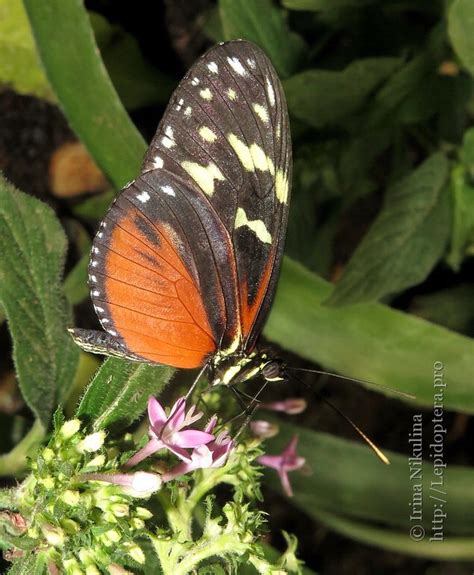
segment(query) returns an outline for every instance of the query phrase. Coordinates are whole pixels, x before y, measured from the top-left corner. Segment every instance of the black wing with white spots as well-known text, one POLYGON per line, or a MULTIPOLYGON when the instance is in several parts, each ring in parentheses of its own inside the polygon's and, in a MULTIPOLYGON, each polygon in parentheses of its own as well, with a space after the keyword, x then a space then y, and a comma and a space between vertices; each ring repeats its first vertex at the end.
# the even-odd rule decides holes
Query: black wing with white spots
MULTIPOLYGON (((271 62, 260 48, 246 41, 235 41, 216 46, 205 54, 188 72, 173 95, 146 156, 142 178, 147 179, 159 172, 162 179, 181 182, 189 190, 188 201, 195 202, 195 210, 205 205, 210 214, 207 231, 216 266, 220 275, 220 288, 225 305, 220 311, 220 333, 215 333, 218 347, 224 350, 229 348, 247 351, 253 347, 271 303, 280 267, 286 228, 291 180, 291 147, 287 109, 282 87, 271 62), (224 240, 221 231, 215 235, 211 220, 221 221, 227 236, 224 240)), ((209 318, 216 314, 216 297, 204 280, 208 271, 198 264, 196 273, 209 318)), ((178 200, 173 208, 181 226, 186 230, 190 223, 178 200)), ((152 219, 160 219, 160 211, 149 214, 152 219)), ((197 261, 196 257, 188 253, 188 257, 197 261)))

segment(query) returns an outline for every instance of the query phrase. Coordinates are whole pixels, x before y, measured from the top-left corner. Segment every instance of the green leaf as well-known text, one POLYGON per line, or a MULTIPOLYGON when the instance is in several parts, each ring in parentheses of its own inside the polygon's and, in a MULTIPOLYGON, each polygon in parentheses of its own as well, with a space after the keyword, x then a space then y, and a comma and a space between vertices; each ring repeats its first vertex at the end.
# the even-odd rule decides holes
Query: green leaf
POLYGON ((0 0, 0 52, 2 56, 0 60, 0 84, 11 85, 17 92, 25 94, 33 94, 39 97, 51 100, 54 96, 40 64, 30 26, 21 0, 0 0))
POLYGON ((423 281, 443 254, 449 236, 451 215, 449 195, 449 191, 445 184, 448 176, 448 162, 442 154, 434 154, 408 176, 388 190, 383 208, 348 263, 342 278, 337 284, 333 293, 327 303, 333 305, 373 301, 415 285, 423 281))
POLYGON ((104 217, 116 194, 113 190, 110 190, 86 199, 72 208, 75 215, 83 218, 100 220, 104 217))
POLYGON ((366 130, 366 124, 372 128, 397 124, 412 124, 427 120, 436 112, 439 79, 436 64, 431 53, 427 51, 421 53, 398 69, 377 92, 373 99, 368 118, 361 119, 366 130))
MULTIPOLYGON (((317 519, 320 511, 328 512, 342 518, 360 521, 377 528, 377 524, 405 530, 404 536, 409 540, 409 530, 413 523, 410 519, 410 505, 414 489, 419 489, 422 495, 423 515, 417 523, 426 528, 428 534, 431 529, 433 514, 437 501, 434 496, 446 497, 447 516, 444 521, 444 526, 446 541, 452 536, 474 536, 474 493, 471 487, 474 480, 474 469, 465 466, 447 465, 441 476, 435 474, 432 461, 420 459, 419 463, 409 462, 406 454, 384 451, 390 461, 390 465, 384 465, 374 454, 372 450, 363 444, 279 421, 280 434, 268 442, 266 450, 269 454, 279 453, 295 433, 299 438, 297 453, 305 458, 311 473, 290 473, 290 479, 295 494, 291 501, 303 512, 317 519), (446 493, 435 492, 434 487, 446 493), (415 483, 421 487, 414 488, 415 483)), ((265 476, 272 488, 281 491, 280 481, 275 471, 267 470, 265 476)), ((416 414, 417 422, 431 421, 434 413, 416 414)), ((426 431, 426 440, 433 441, 433 436, 426 431)), ((413 429, 419 432, 419 428, 413 423, 413 429)), ((424 456, 428 456, 428 445, 424 456)), ((429 425, 421 428, 427 430, 429 425)))
POLYGON ((271 0, 254 0, 250 3, 246 0, 219 0, 220 15, 226 40, 241 38, 255 42, 266 52, 276 69, 280 77, 285 78, 294 72, 303 53, 305 46, 301 37, 289 29, 284 11, 274 6, 271 0))
POLYGON ((317 128, 341 123, 350 115, 360 109, 374 90, 401 65, 401 60, 397 58, 380 58, 363 59, 354 61, 341 71, 311 69, 286 79, 283 83, 290 112, 293 116, 317 128))
POLYGON ((174 372, 172 368, 161 366, 154 366, 126 361, 114 358, 109 358, 104 363, 95 376, 87 390, 77 410, 77 417, 85 419, 96 430, 114 426, 124 428, 141 416, 146 407, 149 396, 159 394, 170 379, 174 372))
POLYGON ((474 188, 466 182, 466 174, 463 166, 459 165, 453 168, 451 175, 451 191, 453 203, 453 221, 450 251, 447 257, 447 261, 454 270, 458 271, 466 254, 474 255, 474 188))
POLYGON ((0 299, 5 310, 14 344, 14 359, 21 390, 26 402, 45 427, 49 424, 51 414, 58 404, 64 400, 72 384, 79 354, 66 329, 71 322, 71 313, 61 291, 61 275, 63 270, 66 247, 66 240, 63 230, 51 209, 41 202, 18 191, 2 179, 0 183, 0 290, 0 299))
POLYGON ((85 300, 89 296, 89 291, 87 283, 88 275, 88 268, 90 256, 89 254, 85 254, 77 263, 67 276, 64 282, 64 292, 67 299, 71 305, 75 305, 85 300))
POLYGON ((125 107, 130 110, 158 103, 167 104, 175 84, 158 70, 144 60, 137 40, 118 26, 111 25, 101 14, 89 12, 91 21, 104 63, 115 87, 125 107))
POLYGON ((317 510, 313 514, 322 522, 339 533, 357 541, 398 553, 437 560, 451 561, 472 561, 474 557, 474 537, 455 537, 451 536, 447 539, 430 541, 430 533, 421 540, 413 540, 407 531, 402 532, 348 519, 337 515, 317 510))
POLYGON ((470 73, 474 76, 474 3, 470 0, 454 0, 451 4, 448 10, 448 32, 453 48, 463 64, 470 73))
POLYGON ((134 178, 138 172, 146 149, 146 144, 126 112, 108 76, 104 65, 100 59, 88 16, 81 0, 41 0, 24 0, 25 5, 41 58, 49 80, 72 127, 108 178, 119 189, 128 181, 134 178))
POLYGON ((329 11, 333 11, 337 9, 350 8, 359 8, 372 3, 376 3, 376 0, 283 0, 282 3, 284 7, 290 10, 298 10, 322 12, 329 11))
MULTIPOLYGON (((436 361, 443 362, 449 382, 449 391, 445 398, 445 408, 474 413, 474 397, 472 391, 472 382, 474 378, 474 340, 413 316, 376 303, 333 308, 321 305, 331 292, 331 285, 292 260, 285 258, 274 305, 264 332, 267 338, 277 343, 285 349, 322 365, 329 370, 415 395, 416 399, 408 402, 433 408, 433 366, 436 361)), ((387 389, 386 395, 394 395, 387 389)))
POLYGON ((415 297, 411 305, 411 312, 427 320, 457 332, 467 334, 471 332, 474 325, 474 286, 470 284, 461 284, 450 288, 438 291, 434 293, 426 294, 415 297))
POLYGON ((474 177, 474 128, 469 128, 464 134, 463 138, 462 147, 460 151, 460 157, 462 162, 469 173, 471 177, 474 177))

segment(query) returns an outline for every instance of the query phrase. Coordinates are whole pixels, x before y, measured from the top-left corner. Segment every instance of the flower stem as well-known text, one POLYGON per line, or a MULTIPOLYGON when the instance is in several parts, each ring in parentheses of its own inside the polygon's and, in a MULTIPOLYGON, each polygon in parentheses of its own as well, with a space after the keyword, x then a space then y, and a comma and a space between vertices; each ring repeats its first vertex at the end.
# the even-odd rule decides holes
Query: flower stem
POLYGON ((37 446, 42 440, 45 434, 45 430, 42 424, 39 420, 36 420, 32 427, 22 440, 8 453, 0 456, 0 476, 14 476, 19 474, 26 470, 27 464, 27 455, 29 455, 33 448, 37 446))

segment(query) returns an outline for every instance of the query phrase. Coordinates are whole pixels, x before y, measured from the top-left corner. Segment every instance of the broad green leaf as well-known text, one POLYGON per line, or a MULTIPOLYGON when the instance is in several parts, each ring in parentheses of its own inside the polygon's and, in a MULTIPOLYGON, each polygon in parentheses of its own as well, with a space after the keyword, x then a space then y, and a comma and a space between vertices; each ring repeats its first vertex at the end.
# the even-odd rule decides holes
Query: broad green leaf
POLYGON ((294 72, 304 50, 304 43, 301 37, 289 29, 284 11, 274 6, 271 0, 254 0, 250 3, 246 0, 219 0, 219 4, 221 19, 226 40, 241 38, 255 42, 266 52, 281 78, 285 78, 294 72))
POLYGON ((425 530, 423 540, 412 539, 407 531, 399 531, 388 529, 363 522, 354 521, 337 515, 317 510, 312 514, 322 522, 339 533, 362 543, 382 548, 388 551, 436 560, 453 561, 472 561, 474 557, 474 537, 452 537, 430 541, 431 534, 425 530))
POLYGON ((436 83, 439 79, 437 71, 437 65, 430 52, 422 52, 397 70, 377 92, 371 103, 371 108, 367 118, 361 118, 365 129, 366 124, 370 127, 375 128, 399 123, 408 124, 424 121, 432 116, 436 112, 438 87, 436 83))
POLYGON ((51 209, 43 203, 16 190, 4 180, 0 180, 0 287, 0 299, 5 310, 14 344, 14 360, 21 390, 26 402, 43 425, 47 427, 52 413, 56 406, 65 399, 72 384, 79 354, 66 329, 71 322, 71 314, 61 290, 61 275, 63 270, 66 247, 65 234, 51 209))
POLYGON ((114 358, 108 358, 104 363, 91 382, 77 410, 77 417, 85 419, 96 430, 117 426, 123 429, 141 416, 146 407, 149 396, 159 394, 170 379, 174 371, 171 367, 154 366, 126 361, 114 358))
POLYGON ((443 254, 449 236, 451 215, 449 193, 446 183, 448 172, 448 162, 442 154, 435 154, 404 179, 396 184, 388 191, 381 211, 348 263, 343 276, 328 301, 329 305, 346 304, 377 300, 388 294, 392 294, 422 282, 443 254))
POLYGON ((470 185, 466 182, 466 174, 463 166, 458 165, 453 168, 451 175, 451 190, 453 205, 453 220, 450 251, 447 258, 449 265, 456 271, 458 271, 466 254, 470 255, 474 255, 474 187, 470 185))
POLYGON ((85 300, 89 296, 89 291, 87 283, 88 273, 88 267, 90 258, 89 254, 85 254, 77 263, 67 276, 64 282, 64 292, 67 299, 71 305, 75 305, 85 300))
POLYGON ((38 48, 47 76, 73 129, 86 146, 93 157, 109 179, 119 189, 128 181, 134 178, 138 172, 146 149, 146 144, 124 109, 101 60, 88 17, 81 0, 41 0, 24 0, 25 5, 38 48))
POLYGON ((374 90, 400 66, 401 59, 387 57, 362 59, 354 61, 341 71, 312 69, 303 72, 289 78, 283 82, 290 113, 295 117, 306 122, 312 126, 318 128, 329 125, 339 124, 352 114, 359 110, 374 90))
POLYGON ((472 335, 472 328, 474 325, 474 286, 470 284, 465 283, 458 285, 432 293, 426 294, 415 297, 410 307, 411 312, 429 321, 463 334, 472 335))
POLYGON ((86 199, 72 208, 74 213, 78 216, 83 218, 99 220, 103 218, 107 210, 110 206, 115 196, 113 189, 105 192, 86 199))
POLYGON ((157 69, 146 62, 142 54, 137 40, 118 26, 111 25, 102 15, 91 11, 89 14, 99 48, 108 72, 115 87, 125 107, 131 110, 157 103, 166 104, 168 101, 174 87, 174 83, 157 69))
POLYGON ((448 32, 453 48, 463 64, 470 73, 474 76, 474 3, 470 0, 453 0, 448 10, 448 32))
POLYGON ((282 3, 284 7, 290 10, 298 10, 322 12, 345 8, 359 8, 375 2, 377 0, 283 0, 282 3))
POLYGON ((460 158, 463 164, 471 176, 474 177, 474 128, 469 128, 464 134, 463 139, 462 146, 460 150, 460 158))
MULTIPOLYGON (((326 369, 415 395, 416 399, 409 402, 433 408, 433 366, 436 361, 443 362, 450 389, 445 398, 445 408, 474 413, 474 397, 471 384, 474 380, 474 340, 413 316, 376 303, 331 308, 321 304, 331 292, 331 285, 292 260, 285 258, 274 305, 264 332, 267 338, 274 341, 287 350, 323 365, 326 369)), ((387 389, 387 395, 394 395, 387 389)))
POLYGON ((33 94, 44 99, 53 100, 54 96, 40 64, 28 19, 26 15, 22 0, 0 0, 0 51, 1 55, 0 64, 0 84, 11 85, 17 92, 25 94, 33 94))
MULTIPOLYGON (((412 525, 409 503, 413 501, 413 489, 419 489, 422 495, 423 515, 418 522, 428 533, 431 528, 436 495, 445 498, 448 511, 444 524, 446 540, 453 536, 471 536, 474 540, 474 493, 471 487, 474 477, 474 469, 464 466, 449 465, 442 469, 443 476, 435 474, 432 461, 428 460, 428 443, 433 441, 433 435, 428 433, 429 426, 423 426, 426 442, 425 459, 410 464, 407 455, 384 450, 390 461, 390 465, 385 465, 376 457, 371 449, 361 443, 347 440, 287 423, 279 422, 280 434, 266 443, 266 453, 278 454, 296 432, 299 438, 297 453, 305 458, 311 473, 294 472, 289 475, 295 495, 291 501, 303 512, 317 519, 319 510, 344 518, 367 522, 376 528, 376 523, 405 531, 405 537, 409 540, 409 530, 412 525), (440 489, 445 494, 434 491, 433 487, 440 489)), ((269 469, 264 474, 272 488, 281 491, 280 481, 276 473, 269 469)), ((433 414, 432 410, 421 415, 422 420, 431 421, 433 414)), ((444 461, 440 460, 436 462, 441 465, 444 461)))

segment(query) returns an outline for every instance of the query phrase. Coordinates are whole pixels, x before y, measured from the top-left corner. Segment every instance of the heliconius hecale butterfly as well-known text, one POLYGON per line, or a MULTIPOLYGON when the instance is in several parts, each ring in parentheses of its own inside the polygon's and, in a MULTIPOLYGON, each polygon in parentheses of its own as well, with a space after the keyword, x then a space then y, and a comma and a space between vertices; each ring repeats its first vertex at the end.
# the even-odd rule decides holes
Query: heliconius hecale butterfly
POLYGON ((231 385, 261 374, 267 380, 281 379, 279 364, 256 349, 256 342, 272 302, 281 265, 289 206, 292 158, 288 114, 282 86, 270 61, 261 49, 248 41, 233 41, 213 47, 193 65, 174 93, 147 153, 139 177, 124 188, 107 213, 94 240, 89 268, 89 282, 95 310, 105 331, 71 330, 75 340, 86 350, 182 368, 209 368, 212 383, 231 385))

